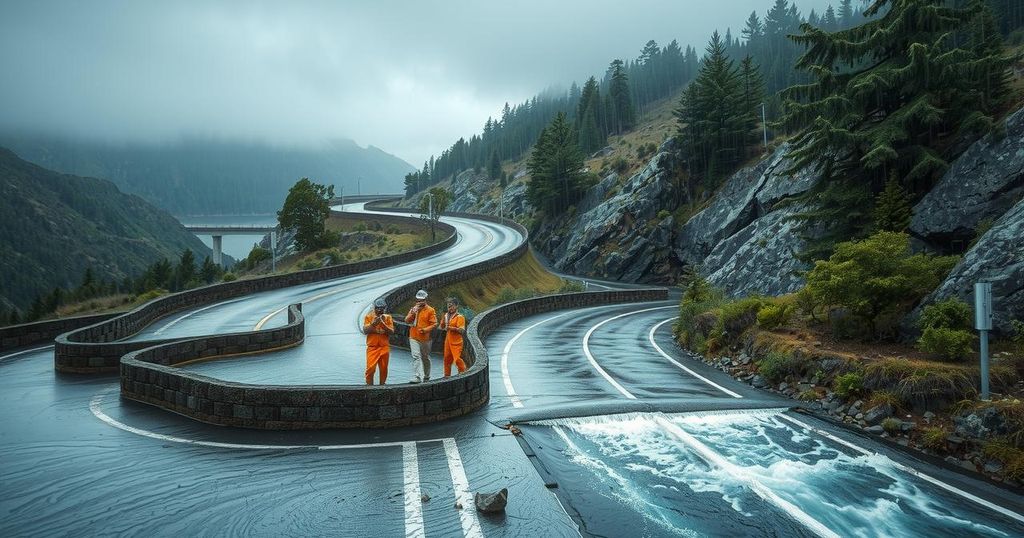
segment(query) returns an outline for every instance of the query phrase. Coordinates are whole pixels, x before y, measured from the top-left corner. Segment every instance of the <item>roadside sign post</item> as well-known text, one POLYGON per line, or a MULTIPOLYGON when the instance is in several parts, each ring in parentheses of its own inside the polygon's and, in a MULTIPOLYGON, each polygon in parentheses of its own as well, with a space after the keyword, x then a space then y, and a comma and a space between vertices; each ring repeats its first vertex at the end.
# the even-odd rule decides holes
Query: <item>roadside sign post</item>
POLYGON ((272 259, 272 273, 276 273, 276 259, 277 237, 277 233, 275 229, 270 232, 271 253, 272 259))
POLYGON ((975 301, 975 325, 980 334, 981 399, 986 401, 990 399, 989 388, 989 366, 988 333, 992 328, 992 285, 988 282, 977 282, 974 287, 975 301))

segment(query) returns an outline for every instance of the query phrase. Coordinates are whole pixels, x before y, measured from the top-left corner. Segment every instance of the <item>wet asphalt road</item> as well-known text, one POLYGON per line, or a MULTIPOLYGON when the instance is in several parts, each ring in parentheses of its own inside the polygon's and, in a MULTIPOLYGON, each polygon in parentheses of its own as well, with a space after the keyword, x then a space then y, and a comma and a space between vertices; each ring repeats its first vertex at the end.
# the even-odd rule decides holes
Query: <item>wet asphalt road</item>
MULTIPOLYGON (((491 402, 485 410, 452 422, 391 431, 261 432, 210 426, 117 397, 117 378, 54 374, 51 348, 0 357, 0 536, 122 535, 371 536, 577 536, 582 532, 608 536, 713 535, 815 535, 813 530, 777 504, 751 493, 758 484, 785 497, 788 485, 828 493, 836 473, 859 463, 856 452, 817 435, 785 430, 778 416, 742 416, 709 426, 675 414, 597 416, 599 424, 530 420, 520 440, 494 425, 531 411, 542 416, 582 415, 649 402, 691 402, 699 408, 789 406, 789 401, 774 399, 684 356, 671 342, 672 302, 590 308, 540 315, 510 323, 487 339, 491 361, 491 402), (508 512, 498 519, 474 512, 468 492, 501 489, 510 488, 508 512), (772 471, 818 460, 839 462, 825 472, 764 477, 758 471, 761 460, 772 471), (743 472, 717 474, 693 446, 705 446, 743 472), (772 448, 748 454, 746 446, 772 448)), ((421 277, 426 266, 440 270, 515 247, 516 233, 487 223, 456 222, 462 239, 453 250, 416 264, 368 276, 277 291, 170 316, 152 325, 138 338, 248 330, 286 304, 304 300, 309 336, 303 346, 278 354, 202 363, 203 373, 237 381, 287 383, 359 383, 363 350, 355 321, 372 298, 406 280, 421 277)), ((840 432, 839 436, 932 475, 1015 513, 1024 512, 1021 498, 840 432)), ((921 484, 903 488, 924 493, 924 500, 967 505, 972 518, 986 519, 995 531, 978 535, 1024 535, 1019 521, 952 494, 947 501, 921 484)), ((853 534, 886 535, 856 530, 864 515, 849 514, 850 526, 825 518, 814 504, 805 511, 853 534)), ((396 351, 391 368, 394 382, 409 375, 403 351, 396 351)), ((857 495, 903 484, 883 476, 876 485, 854 488, 857 495)), ((284 322, 279 313, 265 321, 271 325, 284 322)), ((822 431, 837 433, 829 424, 815 423, 822 431)))

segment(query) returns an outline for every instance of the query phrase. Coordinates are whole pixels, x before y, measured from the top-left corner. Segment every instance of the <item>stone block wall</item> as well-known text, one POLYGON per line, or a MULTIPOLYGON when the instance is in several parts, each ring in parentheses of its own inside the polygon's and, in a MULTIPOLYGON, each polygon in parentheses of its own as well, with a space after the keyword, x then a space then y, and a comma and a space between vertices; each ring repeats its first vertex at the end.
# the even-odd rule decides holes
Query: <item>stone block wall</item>
POLYGON ((0 352, 12 350, 33 345, 52 343, 54 338, 63 333, 111 319, 119 314, 113 313, 63 318, 15 325, 0 328, 0 352))
POLYGON ((528 299, 499 306, 477 315, 468 327, 464 351, 469 368, 464 374, 418 384, 333 386, 329 385, 292 386, 254 385, 223 381, 196 374, 176 366, 189 361, 215 356, 257 352, 300 344, 304 336, 304 322, 300 305, 289 306, 289 324, 279 328, 174 341, 130 353, 121 360, 121 389, 123 397, 157 406, 211 424, 270 430, 356 428, 387 428, 435 422, 467 414, 483 406, 489 399, 489 361, 483 339, 494 329, 522 317, 561 309, 667 299, 667 289, 648 289, 573 293, 528 299))
MULTIPOLYGON (((116 372, 121 355, 164 342, 168 340, 151 340, 139 342, 116 342, 140 331, 154 321, 173 312, 250 294, 304 284, 330 280, 381 269, 413 261, 439 252, 453 245, 457 239, 455 227, 440 222, 438 227, 445 239, 427 247, 386 257, 316 269, 210 285, 165 296, 149 302, 127 313, 61 334, 55 338, 55 369, 62 372, 85 373, 116 372)), ((386 224, 392 223, 410 224, 410 217, 375 215, 374 219, 386 224)), ((412 219, 417 223, 422 223, 421 219, 412 219)))

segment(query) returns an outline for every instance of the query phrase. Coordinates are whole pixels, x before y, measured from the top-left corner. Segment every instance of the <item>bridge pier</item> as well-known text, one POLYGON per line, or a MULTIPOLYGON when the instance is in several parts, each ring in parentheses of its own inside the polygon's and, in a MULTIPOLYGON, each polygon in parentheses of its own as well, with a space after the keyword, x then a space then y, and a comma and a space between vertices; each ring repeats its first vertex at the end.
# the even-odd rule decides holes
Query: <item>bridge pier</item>
POLYGON ((213 263, 218 266, 222 266, 222 235, 212 235, 213 263))

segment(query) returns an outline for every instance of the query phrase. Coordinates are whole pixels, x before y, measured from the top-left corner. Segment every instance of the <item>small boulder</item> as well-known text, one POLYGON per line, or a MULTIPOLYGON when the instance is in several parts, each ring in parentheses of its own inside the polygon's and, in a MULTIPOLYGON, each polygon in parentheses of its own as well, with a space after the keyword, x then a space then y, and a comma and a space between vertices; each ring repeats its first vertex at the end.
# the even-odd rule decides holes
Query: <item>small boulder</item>
POLYGON ((764 388, 768 386, 768 382, 763 376, 759 375, 755 375, 751 382, 751 385, 757 388, 764 388))
POLYGON ((882 420, 892 415, 893 411, 892 407, 888 404, 882 404, 869 409, 864 415, 864 420, 870 425, 880 424, 882 420))
POLYGON ((487 513, 493 513, 504 512, 507 504, 507 500, 508 492, 507 488, 505 488, 495 493, 476 493, 474 499, 477 510, 487 513))

